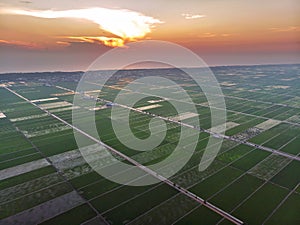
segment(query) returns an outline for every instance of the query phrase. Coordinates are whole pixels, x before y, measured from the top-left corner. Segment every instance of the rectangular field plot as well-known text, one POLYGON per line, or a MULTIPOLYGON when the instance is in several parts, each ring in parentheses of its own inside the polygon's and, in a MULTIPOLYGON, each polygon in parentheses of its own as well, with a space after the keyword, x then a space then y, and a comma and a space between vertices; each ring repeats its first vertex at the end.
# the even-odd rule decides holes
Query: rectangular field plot
POLYGON ((197 208, 188 213, 185 217, 180 219, 173 224, 179 225, 194 224, 215 224, 222 218, 221 216, 202 206, 201 206, 197 208))
POLYGON ((52 97, 54 98, 47 98, 41 99, 31 100, 32 103, 38 103, 42 102, 53 101, 59 99, 56 97, 52 97))
POLYGON ((220 161, 227 163, 231 163, 235 161, 236 161, 242 157, 247 157, 247 154, 254 150, 253 148, 248 146, 243 145, 239 145, 235 147, 222 154, 218 155, 217 158, 220 161))
POLYGON ((295 171, 299 171, 300 166, 300 162, 298 161, 292 161, 292 162, 281 170, 271 181, 277 184, 287 188, 292 189, 297 185, 299 184, 300 180, 300 174, 295 171))
POLYGON ((65 184, 61 183, 63 184, 59 184, 52 186, 51 186, 46 189, 29 194, 25 196, 12 201, 6 202, 1 204, 1 208, 3 209, 3 213, 0 218, 2 218, 13 215, 20 212, 32 207, 33 207, 47 201, 53 198, 67 193, 71 191, 69 186, 65 184))
POLYGON ((47 160, 43 159, 39 159, 41 160, 38 160, 13 167, 1 170, 0 180, 2 180, 19 175, 25 173, 41 168, 45 167, 50 165, 50 164, 47 160))
MULTIPOLYGON (((69 190, 68 186, 64 186, 64 184, 60 184, 58 185, 50 186, 45 189, 46 188, 40 190, 34 191, 31 193, 29 189, 28 191, 30 192, 22 196, 20 196, 15 199, 10 199, 5 201, 1 203, 1 207, 3 210, 3 214, 1 215, 2 219, 4 217, 10 216, 16 213, 39 204, 48 200, 54 197, 54 196, 58 196, 64 193, 69 190)), ((25 191, 27 190, 23 190, 23 192, 25 191)))
POLYGON ((185 216, 199 205, 193 201, 189 198, 182 194, 177 194, 165 201, 160 204, 157 205, 150 210, 147 211, 143 213, 130 222, 133 224, 145 224, 153 222, 153 223, 158 224, 162 221, 166 224, 171 224, 179 220, 185 216))
MULTIPOLYGON (((128 207, 136 202, 136 204, 141 204, 140 208, 141 206, 147 210, 151 209, 150 204, 143 207, 142 205, 143 199, 148 199, 147 195, 148 196, 152 196, 153 203, 153 207, 157 204, 154 202, 162 202, 170 197, 176 193, 176 192, 166 185, 161 185, 153 187, 154 186, 144 187, 128 187, 124 186, 119 188, 112 192, 108 192, 107 194, 103 194, 90 202, 100 211, 105 213, 109 213, 111 211, 115 211, 116 213, 121 210, 117 210, 119 207, 125 211, 128 207), (155 193, 162 193, 161 198, 154 198, 155 193), (116 198, 112 198, 112 196, 116 196, 116 198), (165 199, 163 195, 166 195, 165 199)), ((125 215, 126 217, 126 213, 119 212, 120 213, 125 215)))
POLYGON ((20 156, 21 157, 16 157, 10 160, 5 160, 7 161, 0 162, 0 169, 1 171, 8 168, 23 164, 37 160, 41 159, 42 157, 40 153, 35 151, 37 150, 35 149, 33 149, 34 153, 26 155, 20 156))
POLYGON ((48 115, 44 113, 45 114, 39 114, 26 116, 12 119, 9 120, 12 122, 16 122, 28 120, 40 118, 46 117, 48 115))
POLYGON ((299 149, 300 143, 300 136, 299 138, 298 136, 294 138, 287 143, 283 146, 282 145, 281 151, 287 152, 293 154, 297 155, 298 154, 300 153, 300 147, 299 149))
MULTIPOLYGON (((71 224, 78 225, 96 216, 96 214, 87 204, 83 204, 72 209, 46 221, 40 224, 46 225, 57 224, 61 223, 66 224, 71 224), (77 216, 80 215, 82 216, 77 216)), ((99 217, 96 224, 102 224, 102 222, 100 218, 99 217)))
POLYGON ((280 121, 270 119, 266 121, 255 126, 255 127, 263 130, 267 130, 281 123, 280 122, 280 121))
POLYGON ((1 198, 1 202, 7 202, 21 197, 28 194, 29 193, 37 191, 45 188, 54 184, 60 183, 63 181, 61 177, 56 173, 52 173, 47 175, 40 177, 34 179, 5 189, 1 190, 0 194, 1 198))
POLYGON ((11 187, 37 178, 55 172, 55 170, 52 166, 48 166, 42 168, 18 175, 1 181, 0 186, 0 190, 2 190, 6 188, 11 187))
POLYGON ((41 107, 43 109, 50 109, 64 107, 68 106, 72 106, 72 104, 68 102, 64 101, 60 101, 62 102, 47 103, 41 104, 38 106, 41 107))
POLYGON ((264 180, 268 180, 270 179, 280 171, 287 165, 290 163, 290 159, 287 158, 279 155, 271 154, 273 155, 270 155, 262 161, 255 166, 251 168, 248 172, 250 174, 264 180))
POLYGON ((195 117, 198 117, 199 115, 195 113, 185 112, 187 113, 183 113, 177 116, 173 117, 170 118, 177 121, 180 120, 184 120, 195 117))
POLYGON ((133 220, 138 217, 142 215, 153 208, 154 207, 167 200, 176 194, 176 192, 174 191, 169 187, 163 185, 163 186, 157 188, 147 192, 141 195, 138 195, 133 199, 131 201, 125 202, 119 205, 116 205, 116 207, 110 210, 106 211, 104 215, 108 218, 111 218, 112 221, 117 224, 127 221, 133 220), (144 203, 147 202, 147 204, 144 203))
POLYGON ((234 136, 235 135, 240 135, 240 134, 246 138, 247 139, 251 138, 247 132, 248 130, 253 129, 260 131, 257 127, 256 129, 255 126, 265 120, 261 119, 253 118, 250 118, 245 121, 242 119, 238 118, 234 123, 239 123, 241 124, 228 129, 225 133, 226 133, 226 135, 234 136))
POLYGON ((260 162, 270 155, 270 153, 268 152, 263 151, 256 149, 255 149, 248 154, 244 156, 240 159, 236 161, 232 164, 233 166, 242 170, 246 171, 253 167, 254 166, 258 163, 260 162))
POLYGON ((206 179, 189 190, 193 191, 192 192, 205 198, 205 199, 208 198, 214 194, 218 191, 223 187, 235 179, 243 173, 237 169, 233 169, 229 167, 226 167, 226 168, 206 179), (226 177, 226 179, 223 178, 226 177))
MULTIPOLYGON (((39 149, 39 150, 47 156, 50 156, 62 153, 68 151, 73 150, 78 148, 74 135, 73 131, 71 130, 64 130, 66 131, 61 131, 53 133, 40 136, 32 137, 31 140, 39 149)), ((87 143, 83 144, 87 146, 93 144, 95 143, 89 139, 85 138, 86 142, 87 143)))
POLYGON ((0 121, 1 130, 0 131, 0 143, 1 141, 0 150, 0 155, 4 154, 8 154, 14 152, 20 151, 26 149, 32 148, 32 145, 26 139, 21 132, 19 132, 6 118, 0 121))
POLYGON ((0 163, 5 162, 16 160, 25 156, 35 154, 37 152, 36 149, 32 148, 27 148, 29 149, 18 150, 20 151, 5 154, 1 154, 0 163))
POLYGON ((232 214, 236 216, 243 219, 246 223, 256 225, 261 225, 268 216, 284 198, 288 193, 288 191, 278 186, 267 183, 261 188, 256 191, 251 195, 248 198, 245 202, 241 202, 241 204, 232 214), (265 199, 272 199, 272 201, 268 201, 266 205, 265 199))
POLYGON ((11 88, 26 98, 30 99, 31 100, 41 99, 50 98, 52 94, 63 93, 66 91, 62 90, 61 90, 55 87, 52 87, 40 85, 36 85, 34 86, 28 87, 30 86, 19 86, 17 87, 15 86, 11 88))
POLYGON ((234 122, 229 121, 229 122, 224 123, 226 124, 222 124, 218 126, 210 128, 209 130, 213 132, 217 132, 220 133, 235 127, 239 125, 239 124, 234 122))
POLYGON ((39 224, 44 221, 50 219, 71 209, 79 205, 83 204, 83 199, 75 192, 70 192, 68 193, 60 196, 40 204, 30 209, 25 210, 17 214, 4 219, 5 220, 1 221, 7 224, 20 224, 26 221, 31 224, 39 224))
POLYGON ((290 126, 287 124, 280 124, 276 126, 264 132, 263 132, 259 135, 249 140, 250 141, 259 144, 261 144, 269 140, 270 139, 280 135, 281 134, 283 134, 290 126))
MULTIPOLYGON (((300 127, 291 127, 283 133, 279 135, 277 135, 273 138, 263 144, 263 145, 271 148, 280 150, 296 139, 300 132, 300 127)), ((291 150, 290 148, 290 152, 297 152, 297 146, 296 149, 292 148, 291 150)), ((291 145, 290 147, 292 147, 291 145)))
POLYGON ((245 174, 233 182, 226 186, 212 197, 209 201, 225 210, 229 212, 239 205, 240 203, 246 199, 263 184, 263 181, 257 178, 247 174, 245 174))
POLYGON ((25 149, 31 148, 32 146, 23 136, 22 134, 18 133, 13 133, 16 135, 9 137, 0 138, 1 144, 1 148, 0 146, 1 152, 0 150, 1 154, 5 154, 14 152, 25 149))
POLYGON ((279 224, 298 224, 300 223, 300 219, 298 209, 297 211, 299 204, 300 206, 300 195, 295 193, 291 195, 290 195, 287 200, 283 202, 283 203, 265 223, 266 225, 279 224))

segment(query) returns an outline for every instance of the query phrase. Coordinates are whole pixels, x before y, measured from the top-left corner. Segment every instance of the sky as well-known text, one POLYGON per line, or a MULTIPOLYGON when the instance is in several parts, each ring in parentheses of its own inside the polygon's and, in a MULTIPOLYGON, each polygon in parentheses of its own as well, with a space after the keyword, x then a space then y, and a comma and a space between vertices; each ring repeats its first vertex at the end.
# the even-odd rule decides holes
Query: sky
POLYGON ((11 72, 58 71, 69 71, 86 70, 91 63, 98 57, 113 48, 127 48, 128 43, 144 40, 160 40, 172 42, 186 47, 201 57, 209 66, 226 65, 271 64, 292 63, 299 63, 300 55, 300 4, 295 0, 254 0, 250 1, 232 0, 159 0, 146 1, 128 0, 50 0, 0 0, 0 73, 11 72))

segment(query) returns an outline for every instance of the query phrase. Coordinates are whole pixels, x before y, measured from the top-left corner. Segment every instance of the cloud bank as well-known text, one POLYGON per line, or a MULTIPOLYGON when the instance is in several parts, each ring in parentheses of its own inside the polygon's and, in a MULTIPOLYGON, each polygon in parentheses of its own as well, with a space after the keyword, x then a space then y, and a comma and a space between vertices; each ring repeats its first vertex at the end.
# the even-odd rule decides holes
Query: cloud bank
POLYGON ((101 42, 109 46, 122 46, 125 41, 131 41, 139 38, 143 38, 146 34, 150 32, 154 25, 158 24, 163 22, 150 16, 146 16, 138 12, 122 9, 93 8, 89 8, 85 9, 65 10, 62 11, 48 10, 35 10, 13 9, 5 9, 1 11, 8 14, 26 15, 35 17, 52 19, 55 18, 70 18, 85 19, 93 22, 99 25, 100 28, 117 36, 118 37, 94 37, 91 39, 85 36, 86 40, 96 40, 101 42))

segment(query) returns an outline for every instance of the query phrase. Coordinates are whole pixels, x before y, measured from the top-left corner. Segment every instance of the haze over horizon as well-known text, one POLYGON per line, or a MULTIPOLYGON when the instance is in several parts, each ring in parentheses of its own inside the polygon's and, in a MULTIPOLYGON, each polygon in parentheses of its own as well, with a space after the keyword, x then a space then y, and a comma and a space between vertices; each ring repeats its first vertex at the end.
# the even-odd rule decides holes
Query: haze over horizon
MULTIPOLYGON (((196 69, 201 68, 203 67, 181 67, 163 66, 163 67, 148 65, 148 64, 144 66, 130 66, 120 69, 109 68, 96 70, 95 71, 106 71, 115 70, 119 71, 134 70, 139 70, 158 69, 179 69, 179 70, 183 68, 192 69, 196 69)), ((83 73, 87 71, 94 71, 92 70, 87 69, 87 70, 76 70, 69 69, 71 70, 47 70, 43 71, 43 70, 38 71, 36 70, 28 71, 24 71, 4 72, 0 72, 0 75, 15 74, 20 74, 49 73, 73 73, 71 72, 78 73, 83 73)), ((292 66, 296 65, 300 65, 300 63, 268 63, 266 64, 240 64, 220 65, 208 65, 210 69, 216 68, 231 67, 249 67, 268 66, 287 66, 292 65, 292 66)))
POLYGON ((127 43, 143 40, 160 40, 173 42, 188 48, 197 54, 210 66, 227 65, 291 64, 300 62, 299 45, 300 30, 299 17, 299 4, 294 0, 283 1, 257 0, 249 2, 230 0, 198 1, 194 0, 182 1, 167 1, 157 0, 149 2, 140 2, 132 0, 124 2, 119 0, 98 2, 94 0, 83 1, 31 1, 3 0, 0 4, 0 27, 1 31, 0 46, 0 73, 11 72, 58 71, 74 71, 85 70, 99 56, 112 48, 119 47, 126 49, 127 43))

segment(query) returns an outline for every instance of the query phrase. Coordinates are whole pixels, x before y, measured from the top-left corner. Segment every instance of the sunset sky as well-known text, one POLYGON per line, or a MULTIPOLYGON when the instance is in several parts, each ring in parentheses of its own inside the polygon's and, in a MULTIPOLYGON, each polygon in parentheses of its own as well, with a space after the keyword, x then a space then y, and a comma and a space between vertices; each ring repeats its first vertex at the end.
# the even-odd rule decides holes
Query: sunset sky
POLYGON ((300 57, 300 3, 296 0, 254 0, 250 1, 232 0, 159 0, 146 1, 128 0, 50 0, 0 0, 0 72, 55 71, 63 71, 84 70, 99 56, 112 48, 119 47, 126 48, 126 43, 142 40, 161 40, 174 42, 188 48, 205 60, 208 65, 264 64, 283 63, 299 63, 300 57))

